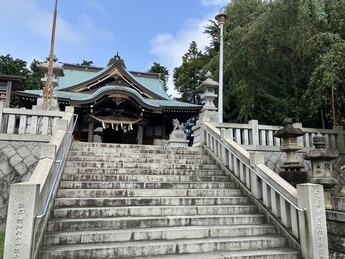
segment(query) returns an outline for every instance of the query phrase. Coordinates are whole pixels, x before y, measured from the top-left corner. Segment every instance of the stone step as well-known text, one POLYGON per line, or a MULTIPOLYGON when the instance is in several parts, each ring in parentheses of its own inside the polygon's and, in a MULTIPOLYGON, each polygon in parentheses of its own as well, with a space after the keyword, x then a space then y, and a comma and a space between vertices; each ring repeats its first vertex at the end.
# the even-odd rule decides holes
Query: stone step
POLYGON ((168 197, 172 196, 173 197, 179 196, 182 197, 195 197, 199 196, 206 197, 230 197, 243 196, 241 189, 165 189, 167 190, 159 189, 135 189, 131 190, 123 189, 64 189, 58 188, 57 198, 72 198, 95 197, 103 197, 101 198, 110 197, 145 197, 149 196, 168 197))
POLYGON ((182 175, 140 175, 130 174, 132 175, 104 174, 90 173, 84 174, 78 173, 80 174, 66 174, 68 173, 62 175, 62 180, 67 181, 127 181, 131 182, 135 181, 142 182, 230 182, 230 176, 218 176, 186 175, 188 176, 182 175))
MULTIPOLYGON (((114 198, 110 194, 108 198, 56 198, 54 204, 54 208, 71 207, 84 207, 88 206, 92 207, 111 206, 181 206, 204 205, 226 205, 245 204, 249 203, 249 197, 159 197, 124 197, 114 198)), ((241 192, 240 192, 235 195, 241 196, 241 192)))
POLYGON ((67 161, 72 162, 106 162, 115 163, 120 165, 126 163, 141 163, 164 164, 168 164, 172 163, 177 164, 197 164, 195 165, 204 164, 215 164, 209 157, 199 159, 195 158, 189 158, 191 159, 186 158, 180 159, 182 158, 175 158, 171 157, 167 158, 149 158, 141 157, 139 153, 137 157, 130 158, 128 157, 116 157, 106 154, 102 156, 69 156, 67 161))
POLYGON ((201 169, 203 170, 207 169, 208 170, 219 169, 219 166, 210 162, 209 164, 204 163, 194 164, 195 163, 190 164, 186 164, 180 163, 181 164, 169 163, 114 163, 101 162, 73 161, 67 161, 66 164, 67 167, 82 167, 105 168, 129 168, 136 169, 134 168, 141 169, 192 169, 197 170, 201 169))
POLYGON ((85 218, 53 219, 49 219, 47 226, 47 231, 61 231, 92 230, 121 229, 166 227, 189 226, 202 226, 223 225, 264 224, 266 219, 265 215, 257 214, 249 214, 243 215, 237 214, 239 215, 196 215, 184 216, 180 215, 176 216, 136 217, 118 217, 96 218, 85 218))
POLYGON ((60 188, 63 189, 110 189, 147 189, 216 189, 235 188, 235 182, 119 182, 121 181, 116 182, 94 181, 60 181, 60 188))
POLYGON ((79 231, 63 232, 47 232, 44 237, 43 245, 57 245, 90 243, 113 242, 146 241, 144 240, 168 240, 194 238, 192 239, 201 238, 227 237, 244 236, 273 235, 277 233, 273 225, 265 224, 260 225, 246 225, 224 226, 192 226, 151 228, 133 229, 111 230, 79 231))
POLYGON ((214 205, 210 206, 123 206, 113 207, 88 207, 66 208, 55 208, 52 213, 52 218, 82 218, 115 217, 144 216, 142 217, 153 216, 173 216, 182 215, 186 216, 195 215, 217 215, 226 214, 230 215, 241 214, 253 214, 258 211, 254 205, 214 205))
POLYGON ((153 159, 151 158, 160 159, 197 159, 201 160, 206 159, 210 159, 210 157, 206 154, 205 153, 201 154, 182 154, 166 153, 156 154, 146 153, 124 152, 111 152, 105 151, 98 149, 97 149, 92 152, 93 151, 70 151, 68 156, 70 160, 74 160, 75 156, 78 160, 79 158, 80 157, 96 157, 96 158, 100 157, 109 156, 113 157, 126 159, 140 158, 153 159))
POLYGON ((39 254, 39 259, 104 258, 226 258, 287 258, 301 258, 297 251, 287 248, 287 239, 278 235, 275 226, 267 223, 267 215, 260 214, 258 210, 231 179, 213 162, 202 148, 196 148, 114 144, 82 143, 73 142, 51 214, 47 222, 47 226, 39 254))
MULTIPOLYGON (((148 258, 157 259, 213 259, 246 259, 250 258, 261 259, 300 259, 301 257, 299 252, 290 248, 273 248, 271 249, 266 249, 242 250, 223 252, 214 252, 202 253, 182 254, 168 255, 164 255, 145 257, 131 257, 131 259, 144 259, 148 258)), ((117 257, 115 258, 122 259, 126 257, 117 257)))
POLYGON ((286 239, 281 237, 264 235, 266 236, 240 237, 213 238, 178 240, 162 240, 131 242, 124 242, 108 243, 65 245, 42 247, 38 256, 42 259, 48 259, 62 258, 66 259, 75 258, 116 258, 120 257, 129 258, 135 256, 144 256, 184 254, 205 252, 226 251, 235 251, 254 248, 258 249, 277 248, 285 247, 286 243, 286 239))
POLYGON ((73 143, 69 151, 74 151, 105 152, 112 152, 117 153, 117 152, 140 153, 163 154, 203 154, 206 152, 200 147, 179 147, 146 145, 119 144, 103 143, 102 144, 96 143, 85 143, 79 144, 73 143))
POLYGON ((84 174, 88 173, 99 174, 115 174, 128 175, 132 174, 139 175, 181 175, 202 176, 224 176, 224 172, 219 169, 204 170, 202 169, 198 170, 192 169, 167 169, 135 168, 108 168, 78 167, 72 167, 66 166, 64 170, 64 174, 77 174, 81 173, 84 174))

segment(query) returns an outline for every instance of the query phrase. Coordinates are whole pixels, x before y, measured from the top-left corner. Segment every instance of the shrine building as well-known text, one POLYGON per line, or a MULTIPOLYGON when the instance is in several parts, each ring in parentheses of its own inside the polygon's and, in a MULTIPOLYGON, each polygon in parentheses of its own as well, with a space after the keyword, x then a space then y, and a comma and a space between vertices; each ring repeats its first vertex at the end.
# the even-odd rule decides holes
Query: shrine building
MULTIPOLYGON (((105 68, 92 67, 68 64, 64 64, 60 67, 54 64, 53 80, 54 86, 54 96, 57 100, 59 108, 63 111, 66 106, 73 106, 79 117, 74 136, 76 140, 92 142, 142 144, 153 144, 156 139, 167 139, 173 128, 173 119, 177 119, 182 123, 195 116, 199 113, 203 106, 186 103, 171 99, 164 90, 164 84, 158 73, 136 72, 127 70, 124 61, 117 54, 105 68)), ((30 108, 37 103, 37 99, 42 95, 42 90, 25 90, 16 92, 22 103, 26 108, 30 108)), ((42 80, 43 84, 47 74, 47 63, 43 63, 40 67, 44 70, 46 76, 42 80)))

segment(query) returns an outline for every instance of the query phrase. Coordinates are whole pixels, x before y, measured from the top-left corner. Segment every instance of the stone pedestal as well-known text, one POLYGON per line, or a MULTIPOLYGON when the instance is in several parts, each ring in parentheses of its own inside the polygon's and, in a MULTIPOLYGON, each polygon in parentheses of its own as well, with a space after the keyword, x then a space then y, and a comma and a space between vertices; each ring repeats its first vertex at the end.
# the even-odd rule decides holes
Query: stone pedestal
MULTIPOLYGON (((32 109, 35 110, 42 110, 46 109, 44 107, 44 99, 42 95, 41 97, 37 99, 37 105, 33 105, 32 109)), ((51 105, 50 110, 53 111, 60 111, 60 110, 57 98, 54 96, 52 96, 51 99, 51 105)))
POLYGON ((186 135, 182 130, 181 128, 177 129, 174 129, 170 135, 169 138, 168 142, 168 146, 179 147, 188 147, 188 145, 189 141, 186 139, 186 135))

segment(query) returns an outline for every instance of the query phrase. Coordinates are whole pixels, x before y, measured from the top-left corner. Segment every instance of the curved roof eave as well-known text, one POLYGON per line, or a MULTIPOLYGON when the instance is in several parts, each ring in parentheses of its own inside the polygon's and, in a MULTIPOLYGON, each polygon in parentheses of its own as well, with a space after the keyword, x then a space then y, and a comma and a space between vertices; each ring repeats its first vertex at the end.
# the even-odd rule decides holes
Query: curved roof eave
POLYGON ((148 103, 139 93, 132 89, 128 87, 122 86, 104 86, 89 96, 85 98, 81 99, 76 99, 70 98, 71 105, 72 104, 85 104, 96 101, 102 97, 106 95, 117 94, 121 94, 123 95, 125 93, 130 97, 134 98, 138 103, 147 108, 153 109, 156 110, 162 110, 162 108, 160 105, 156 105, 148 103))

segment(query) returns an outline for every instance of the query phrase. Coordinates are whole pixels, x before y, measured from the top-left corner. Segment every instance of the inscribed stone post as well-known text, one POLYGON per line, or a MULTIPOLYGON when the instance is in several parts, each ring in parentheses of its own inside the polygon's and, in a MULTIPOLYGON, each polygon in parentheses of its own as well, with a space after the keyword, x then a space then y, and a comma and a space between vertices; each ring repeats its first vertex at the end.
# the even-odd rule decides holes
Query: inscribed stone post
POLYGON ((300 224, 300 235, 302 254, 304 258, 308 258, 329 259, 328 247, 328 243, 326 221, 326 216, 324 202, 324 194, 322 185, 310 184, 299 184, 297 186, 298 206, 306 209, 306 212, 299 212, 300 224))
POLYGON ((6 228, 5 237, 4 259, 31 259, 32 246, 33 242, 34 216, 36 212, 36 200, 39 193, 39 184, 12 184, 10 190, 10 198, 9 205, 6 228))

